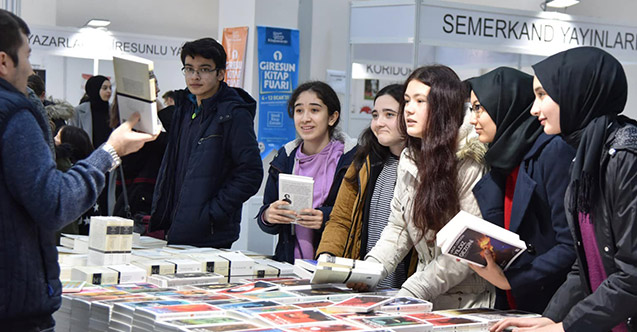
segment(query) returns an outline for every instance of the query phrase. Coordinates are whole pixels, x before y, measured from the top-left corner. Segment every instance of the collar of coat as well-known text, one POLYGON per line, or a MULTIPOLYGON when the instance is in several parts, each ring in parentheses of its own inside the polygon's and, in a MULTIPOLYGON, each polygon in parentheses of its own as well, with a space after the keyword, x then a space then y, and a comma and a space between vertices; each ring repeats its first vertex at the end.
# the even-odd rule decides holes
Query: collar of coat
MULTIPOLYGON (((459 138, 458 149, 455 156, 461 161, 466 159, 475 161, 482 164, 484 163, 484 154, 486 153, 487 149, 486 145, 480 142, 476 137, 465 136, 459 138)), ((417 179, 418 177, 418 169, 410 155, 409 151, 406 147, 401 153, 400 162, 400 167, 402 168, 413 177, 417 179)))
MULTIPOLYGON (((352 150, 357 144, 357 140, 344 133, 338 126, 333 133, 333 139, 341 141, 344 145, 344 149, 343 154, 345 154, 352 150)), ((284 145, 286 154, 289 157, 294 150, 300 145, 302 141, 299 137, 294 140, 289 142, 284 145)))

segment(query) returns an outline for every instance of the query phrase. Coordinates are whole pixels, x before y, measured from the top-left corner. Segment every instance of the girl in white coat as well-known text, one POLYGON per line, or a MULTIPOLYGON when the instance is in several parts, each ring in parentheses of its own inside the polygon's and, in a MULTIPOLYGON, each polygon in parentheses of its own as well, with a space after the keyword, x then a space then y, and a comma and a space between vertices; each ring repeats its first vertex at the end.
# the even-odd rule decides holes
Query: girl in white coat
MULTIPOLYGON (((454 258, 442 254, 440 248, 435 245, 436 234, 460 209, 480 217, 480 211, 471 189, 484 173, 485 167, 481 160, 486 148, 475 139, 467 139, 470 130, 461 130, 465 113, 463 105, 468 93, 466 87, 449 67, 437 65, 417 68, 406 81, 403 110, 400 115, 401 131, 408 136, 406 148, 402 152, 398 168, 398 176, 388 223, 375 247, 367 254, 366 260, 380 262, 384 267, 383 276, 391 272, 410 250, 415 247, 419 259, 416 271, 402 286, 398 296, 412 296, 431 301, 435 310, 457 308, 480 307, 493 307, 495 296, 492 286, 473 272, 466 264, 457 264, 454 258)), ((359 290, 365 286, 356 284, 351 286, 359 290)))

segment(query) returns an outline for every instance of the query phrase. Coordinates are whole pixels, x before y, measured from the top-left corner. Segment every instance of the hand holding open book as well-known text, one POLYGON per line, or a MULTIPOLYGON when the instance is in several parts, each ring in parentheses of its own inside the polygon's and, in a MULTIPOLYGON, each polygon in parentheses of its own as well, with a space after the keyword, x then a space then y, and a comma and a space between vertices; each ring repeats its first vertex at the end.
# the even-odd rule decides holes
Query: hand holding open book
POLYGON ((511 263, 521 254, 525 251, 527 247, 524 241, 519 238, 519 235, 482 219, 463 211, 461 211, 453 218, 438 232, 436 241, 443 253, 453 256, 463 261, 483 267, 487 265, 484 250, 490 251, 495 262, 502 270, 506 270, 511 263))

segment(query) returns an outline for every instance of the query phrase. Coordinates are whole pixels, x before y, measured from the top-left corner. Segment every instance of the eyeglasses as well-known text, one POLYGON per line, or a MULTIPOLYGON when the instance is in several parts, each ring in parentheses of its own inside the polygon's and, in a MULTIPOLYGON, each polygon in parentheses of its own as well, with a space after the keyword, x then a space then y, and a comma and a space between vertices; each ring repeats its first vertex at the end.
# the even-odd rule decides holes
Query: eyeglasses
POLYGON ((484 107, 480 104, 476 103, 476 104, 470 106, 469 109, 474 115, 477 118, 479 118, 481 114, 484 110, 484 107))
POLYGON ((192 67, 183 67, 181 71, 186 76, 192 76, 196 74, 201 77, 207 76, 211 75, 218 70, 220 69, 218 68, 213 68, 215 69, 207 68, 203 68, 195 69, 192 67))

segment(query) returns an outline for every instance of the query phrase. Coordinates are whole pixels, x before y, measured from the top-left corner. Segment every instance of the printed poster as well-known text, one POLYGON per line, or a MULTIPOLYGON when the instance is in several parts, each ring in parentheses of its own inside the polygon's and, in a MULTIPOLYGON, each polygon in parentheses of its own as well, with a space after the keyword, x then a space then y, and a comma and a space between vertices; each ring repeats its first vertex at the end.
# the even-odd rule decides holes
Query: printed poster
POLYGON ((293 119, 289 117, 287 110, 287 102, 298 83, 299 41, 299 31, 290 29, 267 27, 257 27, 258 41, 259 106, 259 116, 258 139, 262 157, 266 156, 273 150, 277 150, 287 142, 292 140, 296 137, 293 119))
POLYGON ((227 55, 225 81, 229 86, 243 88, 245 57, 248 32, 248 27, 233 27, 231 28, 224 28, 223 31, 222 43, 227 55))

